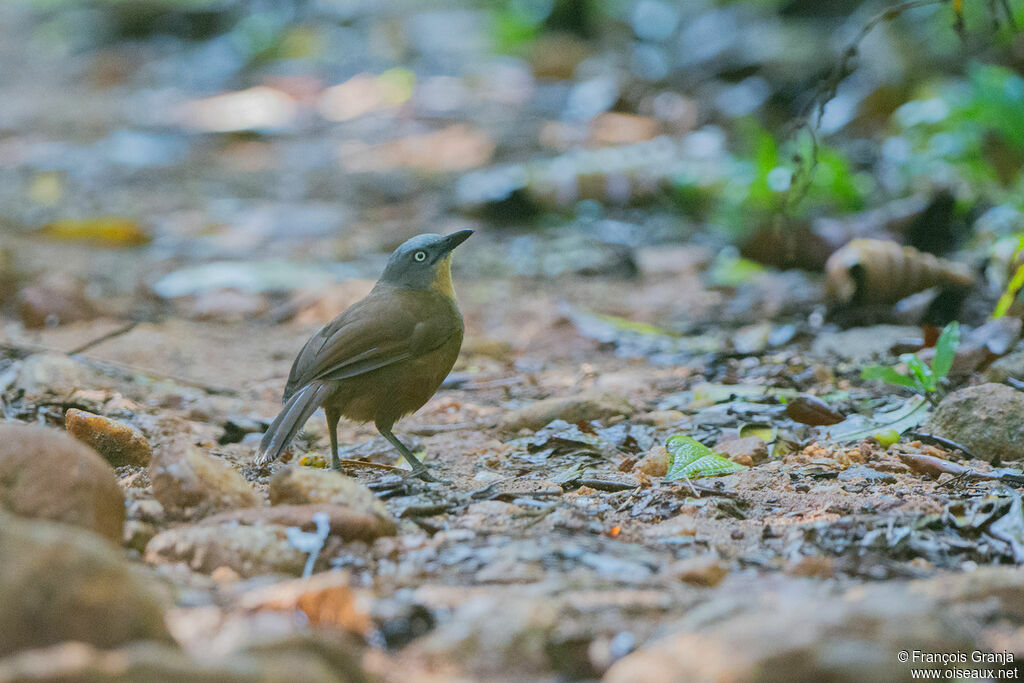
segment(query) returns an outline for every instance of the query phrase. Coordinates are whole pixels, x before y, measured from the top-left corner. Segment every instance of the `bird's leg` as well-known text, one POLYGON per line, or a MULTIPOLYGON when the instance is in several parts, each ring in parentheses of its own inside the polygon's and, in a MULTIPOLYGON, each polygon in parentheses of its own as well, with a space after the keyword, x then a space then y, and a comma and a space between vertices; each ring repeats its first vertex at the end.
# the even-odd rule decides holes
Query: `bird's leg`
POLYGON ((336 471, 341 471, 341 466, 338 454, 338 447, 337 428, 340 418, 340 412, 335 409, 324 407, 329 434, 331 447, 331 468, 336 471))
POLYGON ((377 429, 401 454, 407 461, 411 465, 412 469, 409 476, 414 476, 429 482, 444 482, 432 476, 428 471, 426 465, 418 460, 407 446, 404 445, 392 432, 390 428, 377 424, 377 429))

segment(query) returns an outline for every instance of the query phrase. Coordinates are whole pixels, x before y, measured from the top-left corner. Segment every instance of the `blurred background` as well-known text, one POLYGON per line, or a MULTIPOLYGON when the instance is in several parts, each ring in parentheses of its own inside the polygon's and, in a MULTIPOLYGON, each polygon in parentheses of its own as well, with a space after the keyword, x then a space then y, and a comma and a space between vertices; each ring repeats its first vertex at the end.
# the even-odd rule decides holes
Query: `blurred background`
MULTIPOLYGON (((672 3, 659 0, 522 0, 503 2, 418 2, 183 0, 17 0, 0 7, 0 205, 4 255, 0 299, 10 317, 29 328, 50 327, 99 315, 146 320, 169 314, 211 319, 287 318, 296 291, 376 276, 386 252, 414 233, 475 227, 484 229, 455 265, 463 279, 526 277, 535 282, 575 276, 636 277, 645 266, 641 249, 668 244, 697 244, 711 252, 713 285, 741 285, 765 265, 819 272, 829 254, 852 237, 901 234, 900 240, 940 255, 969 246, 987 259, 996 242, 1021 230, 1021 162, 1024 157, 1024 43, 1000 4, 967 2, 959 35, 952 5, 928 2, 881 21, 854 43, 885 3, 783 0, 672 3), (851 43, 858 48, 844 70, 836 71, 851 43)), ((683 332, 694 311, 647 311, 635 302, 605 312, 650 319, 683 332)))

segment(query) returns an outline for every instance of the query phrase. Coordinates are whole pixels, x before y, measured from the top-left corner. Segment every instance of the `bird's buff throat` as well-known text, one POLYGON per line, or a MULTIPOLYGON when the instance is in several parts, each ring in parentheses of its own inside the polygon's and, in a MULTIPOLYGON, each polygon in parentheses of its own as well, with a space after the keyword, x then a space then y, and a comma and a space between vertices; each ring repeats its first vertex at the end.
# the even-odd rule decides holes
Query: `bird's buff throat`
POLYGON ((435 270, 436 275, 434 280, 430 287, 431 290, 454 300, 455 294, 452 281, 450 265, 451 265, 452 254, 448 252, 438 264, 435 270))

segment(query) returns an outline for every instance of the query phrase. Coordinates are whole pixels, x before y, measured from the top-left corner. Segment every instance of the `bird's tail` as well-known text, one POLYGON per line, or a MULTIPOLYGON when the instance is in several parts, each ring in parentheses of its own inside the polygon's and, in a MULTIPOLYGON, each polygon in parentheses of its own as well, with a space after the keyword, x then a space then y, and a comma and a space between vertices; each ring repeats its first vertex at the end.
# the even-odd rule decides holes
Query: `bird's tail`
POLYGON ((280 414, 274 420, 264 435, 254 461, 259 466, 265 465, 279 458, 299 430, 327 397, 330 391, 325 384, 317 382, 304 387, 289 398, 280 414))

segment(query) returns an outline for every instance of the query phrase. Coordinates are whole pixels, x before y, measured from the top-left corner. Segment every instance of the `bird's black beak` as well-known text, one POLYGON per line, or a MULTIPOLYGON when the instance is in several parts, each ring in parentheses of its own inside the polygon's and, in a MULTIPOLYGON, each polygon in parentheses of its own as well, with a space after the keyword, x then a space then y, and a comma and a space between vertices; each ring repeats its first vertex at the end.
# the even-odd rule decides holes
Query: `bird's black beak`
POLYGON ((474 231, 469 229, 465 230, 461 230, 446 236, 443 242, 443 253, 447 253, 451 251, 462 243, 472 235, 474 231))

